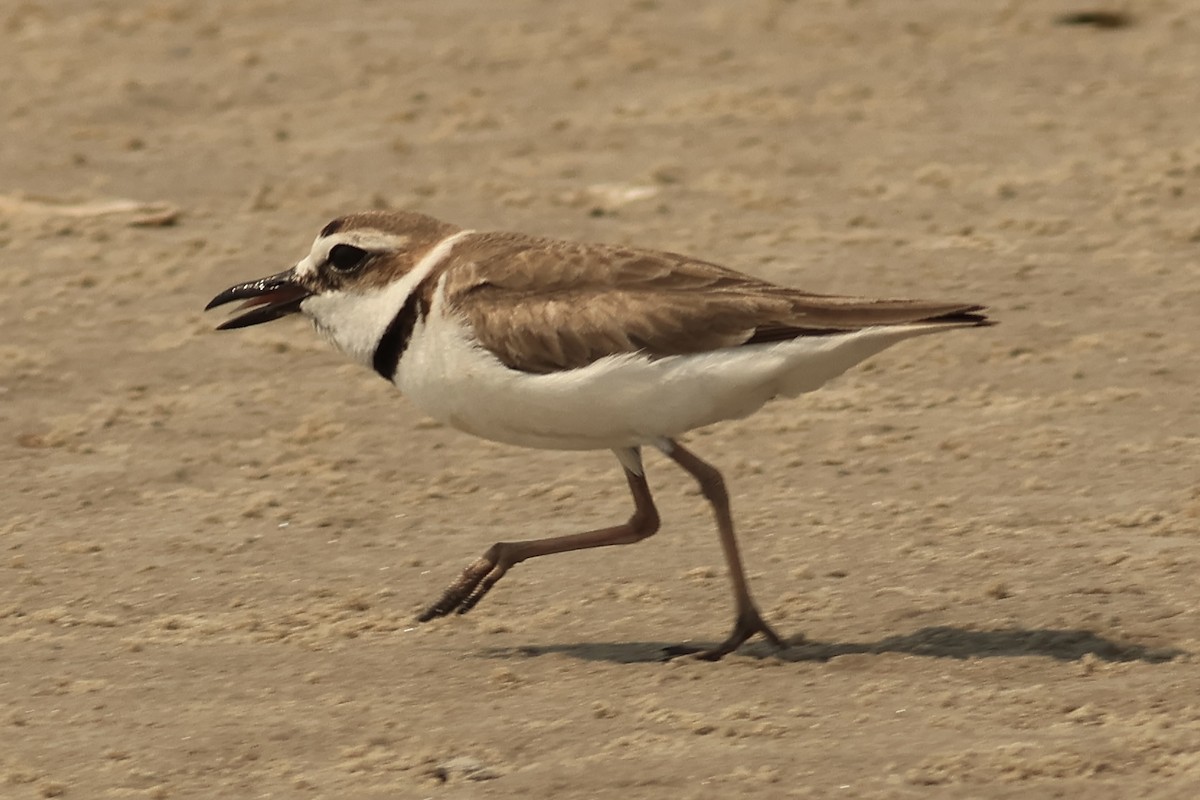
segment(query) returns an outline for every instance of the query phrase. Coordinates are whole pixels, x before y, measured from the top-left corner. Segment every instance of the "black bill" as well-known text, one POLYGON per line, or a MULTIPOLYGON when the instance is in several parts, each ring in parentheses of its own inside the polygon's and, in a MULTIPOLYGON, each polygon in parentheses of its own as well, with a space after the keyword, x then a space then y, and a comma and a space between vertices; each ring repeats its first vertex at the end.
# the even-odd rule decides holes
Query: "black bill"
POLYGON ((234 317, 217 326, 217 330, 235 329, 265 323, 299 311, 301 302, 312 294, 309 290, 295 281, 295 275, 292 269, 277 274, 233 286, 218 295, 205 306, 206 311, 237 300, 246 300, 238 309, 252 309, 234 317))

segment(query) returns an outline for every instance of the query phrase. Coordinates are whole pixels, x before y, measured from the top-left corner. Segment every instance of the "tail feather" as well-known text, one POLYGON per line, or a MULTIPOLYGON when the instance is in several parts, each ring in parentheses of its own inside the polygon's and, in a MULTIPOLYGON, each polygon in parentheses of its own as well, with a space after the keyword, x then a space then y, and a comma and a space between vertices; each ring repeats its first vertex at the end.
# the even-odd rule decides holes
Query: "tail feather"
POLYGON ((747 345, 785 341, 803 337, 842 334, 866 328, 923 325, 954 327, 980 327, 996 324, 986 316, 985 306, 970 304, 953 304, 916 301, 858 301, 848 298, 821 298, 827 301, 818 305, 810 299, 799 307, 794 321, 759 326, 743 344, 747 345))
POLYGON ((912 338, 962 327, 978 327, 994 324, 979 312, 960 312, 889 325, 875 325, 848 332, 830 332, 818 336, 810 335, 793 337, 790 341, 778 341, 774 346, 795 358, 796 369, 785 370, 778 394, 793 396, 815 390, 852 367, 899 342, 912 338), (818 352, 823 355, 819 358, 811 357, 818 352))
POLYGON ((976 326, 983 327, 995 325, 996 321, 992 320, 987 316, 985 307, 976 305, 967 307, 953 312, 916 321, 944 323, 957 325, 976 326))

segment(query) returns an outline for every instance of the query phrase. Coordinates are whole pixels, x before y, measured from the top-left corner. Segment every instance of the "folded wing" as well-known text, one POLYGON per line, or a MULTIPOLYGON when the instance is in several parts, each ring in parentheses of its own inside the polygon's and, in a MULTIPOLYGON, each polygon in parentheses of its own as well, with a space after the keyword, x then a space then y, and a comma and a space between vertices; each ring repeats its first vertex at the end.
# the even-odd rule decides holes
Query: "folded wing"
POLYGON ((770 283, 726 268, 672 253, 535 239, 514 234, 483 234, 457 248, 444 274, 447 305, 468 320, 479 342, 512 369, 540 374, 582 367, 609 355, 638 352, 661 357, 852 331, 867 327, 928 323, 956 326, 988 324, 980 305, 916 300, 877 300, 814 294, 770 283))

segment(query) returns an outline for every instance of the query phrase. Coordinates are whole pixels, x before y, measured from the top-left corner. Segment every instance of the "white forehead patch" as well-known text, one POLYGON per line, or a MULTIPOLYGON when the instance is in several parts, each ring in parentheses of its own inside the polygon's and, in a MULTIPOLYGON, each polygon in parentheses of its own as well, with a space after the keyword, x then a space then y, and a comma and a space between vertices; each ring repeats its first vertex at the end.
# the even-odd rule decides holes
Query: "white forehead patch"
POLYGON ((296 275, 303 277, 315 274, 317 270, 328 258, 330 250, 337 244, 349 244, 371 252, 382 252, 400 250, 409 244, 411 237, 407 235, 384 232, 376 229, 365 228, 353 230, 340 231, 328 236, 319 236, 315 239, 308 255, 295 265, 296 275))

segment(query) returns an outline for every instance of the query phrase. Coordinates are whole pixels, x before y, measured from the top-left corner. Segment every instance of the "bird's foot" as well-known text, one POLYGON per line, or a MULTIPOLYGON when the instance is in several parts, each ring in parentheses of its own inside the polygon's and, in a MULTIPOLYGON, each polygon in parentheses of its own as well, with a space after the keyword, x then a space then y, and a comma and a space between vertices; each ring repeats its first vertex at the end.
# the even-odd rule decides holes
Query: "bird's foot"
POLYGON ((736 650, 751 637, 756 634, 762 634, 776 649, 783 650, 787 645, 783 640, 762 618, 756 607, 748 604, 738 612, 733 630, 727 639, 714 648, 704 649, 682 645, 665 648, 668 659, 683 656, 689 656, 698 660, 715 661, 736 650))
POLYGON ((484 555, 465 568, 459 578, 449 585, 439 600, 416 617, 419 622, 424 622, 453 613, 464 614, 474 608, 515 562, 507 557, 507 549, 504 543, 496 543, 484 555))

